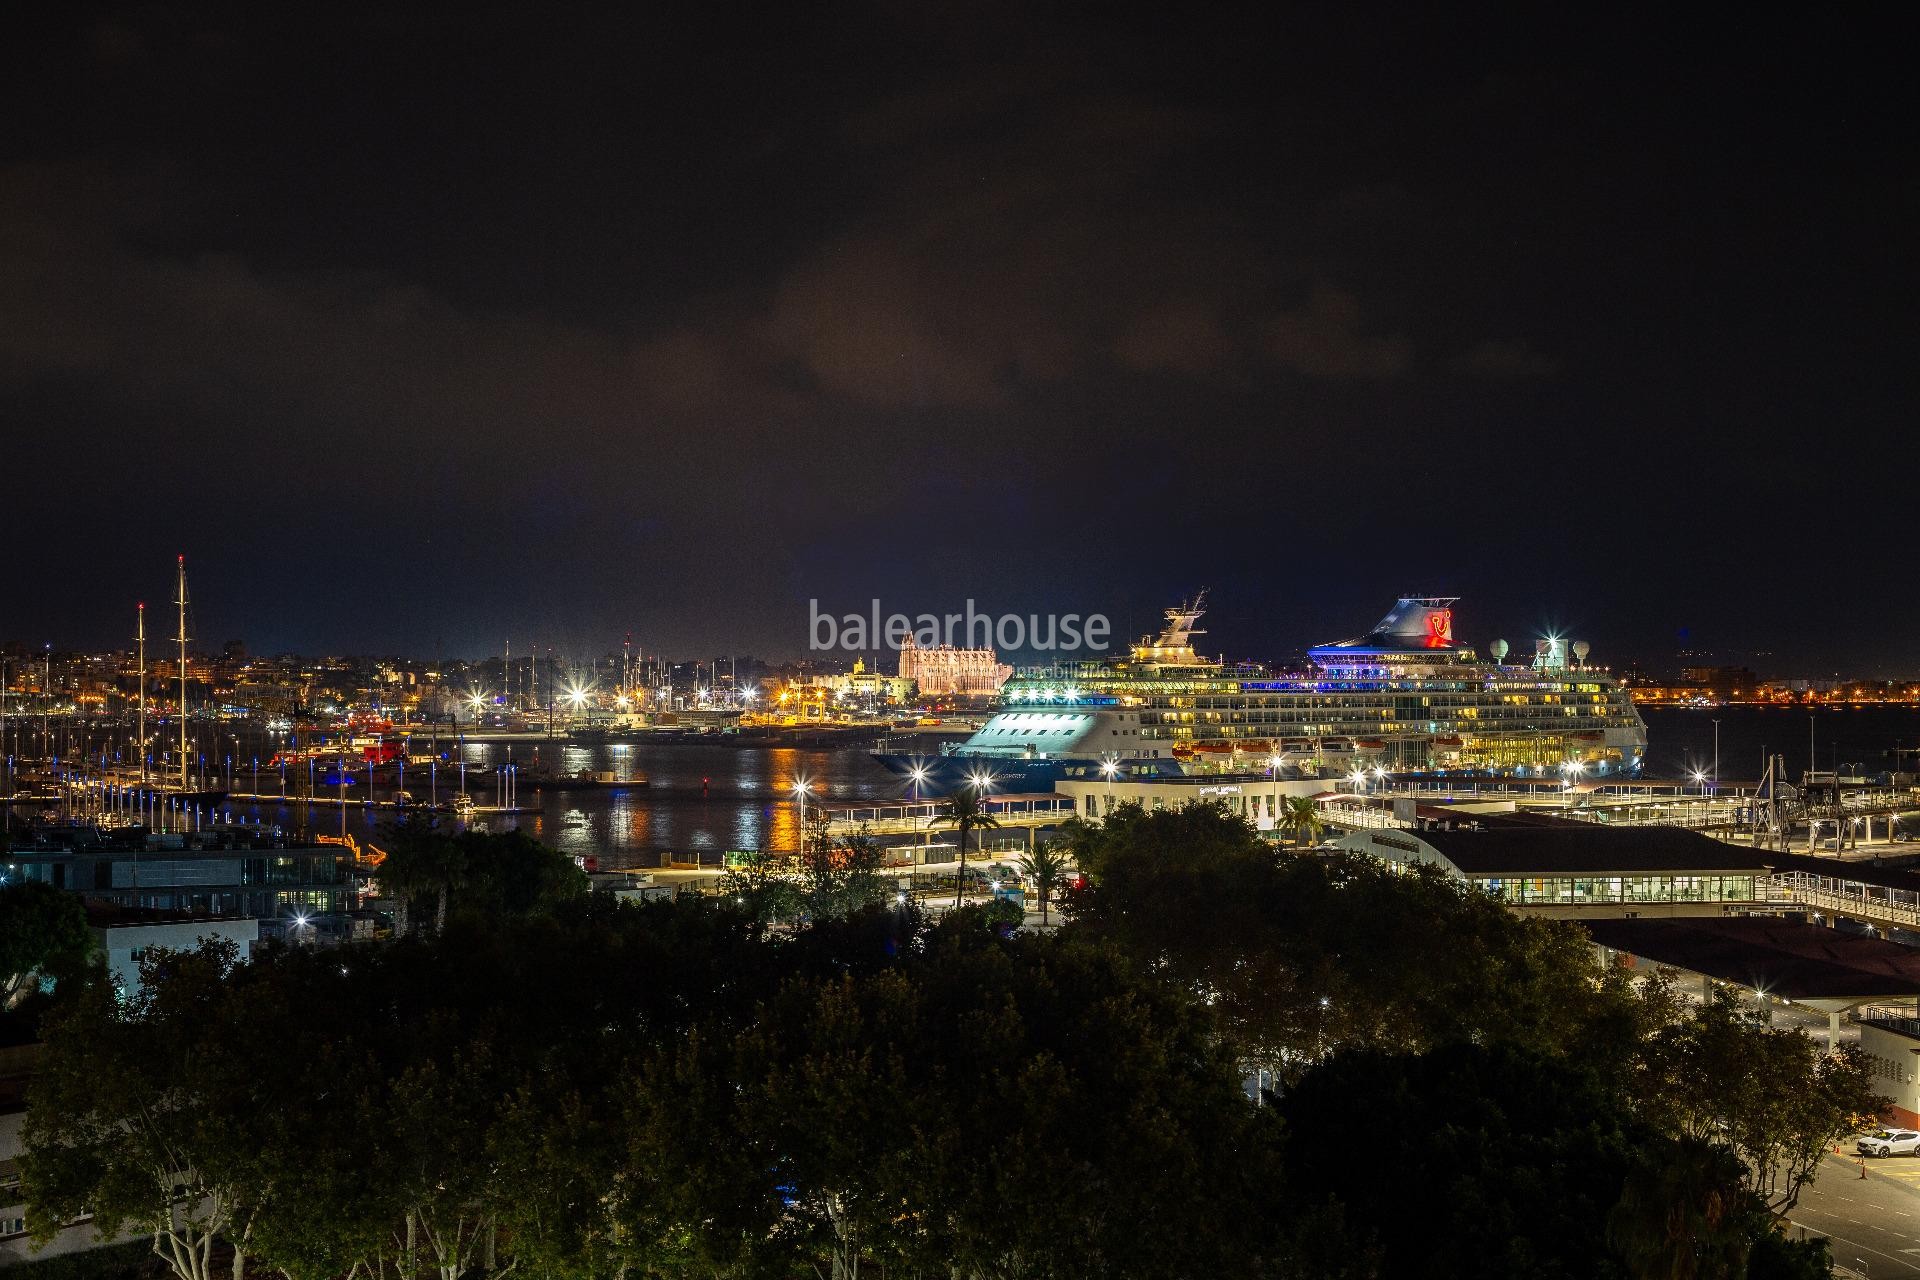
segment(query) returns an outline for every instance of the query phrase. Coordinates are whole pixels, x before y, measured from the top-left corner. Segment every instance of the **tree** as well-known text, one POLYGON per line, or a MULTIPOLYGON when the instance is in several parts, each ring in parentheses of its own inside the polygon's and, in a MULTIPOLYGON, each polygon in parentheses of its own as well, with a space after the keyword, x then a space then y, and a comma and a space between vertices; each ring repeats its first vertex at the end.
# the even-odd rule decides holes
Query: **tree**
POLYGON ((545 914, 588 891, 587 874, 569 857, 537 841, 521 830, 497 833, 465 831, 454 838, 462 880, 456 886, 455 909, 483 921, 525 918, 545 914))
POLYGON ((759 928, 794 918, 801 910, 799 889, 795 881, 795 860, 791 855, 762 851, 753 852, 730 864, 718 883, 722 894, 745 912, 759 928))
POLYGON ((846 1280, 875 1265, 892 1274, 971 1277, 1257 1275, 1269 1257, 1276 1129, 1245 1101, 1204 1011, 1168 985, 1141 978, 1114 952, 1041 938, 1000 939, 982 926, 978 907, 952 912, 894 964, 870 973, 796 976, 744 1024, 704 1027, 657 1060, 634 1096, 634 1165, 617 1184, 640 1191, 640 1212, 622 1212, 635 1238, 684 1238, 688 1269, 704 1274, 811 1274, 846 1280), (957 1088, 975 1105, 952 1105, 957 1088))
POLYGON ((378 871, 382 886, 401 900, 398 923, 403 934, 413 900, 430 897, 436 901, 435 932, 444 932, 451 912, 464 912, 482 919, 495 920, 541 913, 586 891, 586 876, 570 859, 519 831, 500 833, 446 831, 430 816, 412 816, 391 828, 388 852, 378 871))
POLYGON ((1730 1149, 1692 1136, 1664 1144, 1647 1143, 1606 1221, 1607 1239, 1635 1280, 1704 1280, 1744 1276, 1756 1238, 1771 1231, 1769 1217, 1743 1185, 1744 1171, 1730 1149))
POLYGON ((436 899, 435 931, 443 931, 453 889, 463 881, 465 869, 463 851, 452 836, 429 814, 410 814, 391 828, 387 841, 387 851, 377 874, 383 889, 397 898, 396 931, 404 936, 409 930, 412 905, 417 898, 436 899))
POLYGON ((77 975, 94 951, 94 942, 80 898, 40 881, 23 880, 0 887, 0 1009, 15 1009, 46 982, 77 975))
POLYGON ((1057 840, 1039 841, 1031 850, 1014 858, 1014 864, 1024 877, 1032 883, 1039 901, 1043 927, 1047 924, 1049 903, 1054 894, 1066 884, 1070 862, 1065 845, 1057 840))
POLYGON ((1284 800, 1283 821, 1293 834, 1297 844, 1317 839, 1324 829, 1325 824, 1318 802, 1311 796, 1290 796, 1284 800))
POLYGON ((1396 873, 1363 854, 1285 851, 1266 843, 1244 819, 1215 804, 1149 812, 1126 804, 1086 836, 1078 861, 1088 883, 1068 895, 1074 930, 1115 943, 1142 965, 1183 985, 1212 1006, 1249 1060, 1292 1077, 1342 1045, 1413 1052, 1460 1040, 1513 1043, 1552 1054, 1595 1040, 1595 1027, 1633 1029, 1639 1003, 1625 974, 1599 967, 1581 930, 1566 923, 1519 917, 1493 898, 1430 870, 1396 873))
POLYGON ((962 903, 965 885, 967 841, 969 833, 982 830, 997 829, 999 824, 996 818, 984 808, 978 785, 954 791, 940 813, 933 818, 933 824, 952 825, 956 830, 959 849, 959 864, 955 904, 957 909, 962 903))
POLYGON ((801 858, 801 886, 807 918, 814 921, 843 918, 882 900, 887 892, 879 874, 882 858, 880 848, 865 827, 841 840, 834 840, 822 824, 817 835, 811 834, 801 858))
POLYGON ((1697 1011, 1655 1032, 1643 1049, 1637 1095, 1650 1118, 1685 1137, 1726 1142, 1745 1164, 1747 1188, 1778 1214, 1791 1209, 1837 1137, 1856 1130, 1888 1104, 1872 1091, 1865 1062, 1856 1044, 1826 1055, 1802 1029, 1771 1027, 1758 1009, 1723 987, 1697 1011))
POLYGON ((1443 1277, 1629 1276, 1640 1280, 1738 1280, 1750 1253, 1773 1229, 1762 1204, 1743 1187, 1739 1160, 1725 1146, 1663 1135, 1584 1062, 1506 1046, 1452 1044, 1417 1055, 1343 1050, 1309 1073, 1276 1104, 1288 1128, 1288 1183, 1335 1197, 1352 1246, 1379 1249, 1382 1274, 1443 1277), (1381 1176, 1380 1151, 1392 1152, 1392 1176, 1381 1176))
POLYGON ((213 1243, 223 1235, 236 1245, 234 1276, 243 1276, 251 1215, 259 1182, 248 1121, 259 1118, 243 1053, 248 1032, 229 1017, 226 980, 237 961, 233 943, 219 940, 192 952, 150 954, 142 963, 143 990, 123 1003, 103 972, 89 976, 78 993, 43 1024, 44 1045, 39 1069, 31 1086, 20 1161, 32 1235, 43 1242, 83 1212, 91 1212, 98 1235, 151 1234, 154 1250, 181 1280, 211 1280, 213 1243))

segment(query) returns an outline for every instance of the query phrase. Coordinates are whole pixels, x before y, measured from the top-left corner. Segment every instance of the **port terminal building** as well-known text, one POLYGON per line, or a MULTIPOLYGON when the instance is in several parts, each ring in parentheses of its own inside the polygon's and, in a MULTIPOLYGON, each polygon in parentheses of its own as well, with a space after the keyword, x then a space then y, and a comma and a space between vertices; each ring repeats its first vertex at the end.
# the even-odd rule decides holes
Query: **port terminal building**
POLYGON ((1265 774, 1233 775, 1196 774, 1152 777, 1066 778, 1056 784, 1056 791, 1068 800, 1074 814, 1095 823, 1125 804, 1136 804, 1146 810, 1175 809, 1196 803, 1216 803, 1253 824, 1258 831, 1271 832, 1283 825, 1286 800, 1299 796, 1326 796, 1325 780, 1276 778, 1265 774))
POLYGON ((1768 1010, 1795 1006, 1825 1017, 1829 1052, 1839 1043, 1843 1020, 1857 1029, 1875 1091, 1890 1099, 1890 1121, 1920 1129, 1920 950, 1870 936, 1862 936, 1789 918, 1752 916, 1739 918, 1637 919, 1590 920, 1582 924, 1608 962, 1636 971, 1666 970, 1699 980, 1704 995, 1719 983, 1743 989, 1768 1010))
MULTIPOLYGON (((1278 832, 1285 824, 1285 800, 1295 796, 1326 796, 1325 781, 1309 779, 1277 779, 1267 775, 1178 775, 1133 778, 1122 773, 1110 778, 1064 778, 1048 793, 988 793, 981 805, 1001 825, 979 834, 983 848, 993 853, 1025 849, 1041 834, 1075 817, 1097 824, 1124 804, 1136 804, 1147 811, 1182 808, 1195 803, 1217 803, 1264 833, 1278 832)), ((915 862, 940 862, 957 856, 951 828, 939 825, 948 803, 945 798, 903 799, 895 801, 823 804, 831 831, 840 836, 861 832, 890 844, 909 839, 922 850, 914 855, 915 862)))
POLYGON ((1512 823, 1513 825, 1400 827, 1354 831, 1333 841, 1334 846, 1365 853, 1395 867, 1431 866, 1529 914, 1576 918, 1595 916, 1630 918, 1741 914, 1778 909, 1770 853, 1733 845, 1685 829, 1666 827, 1611 828, 1581 822, 1512 823))
POLYGON ((1333 846, 1367 854, 1396 867, 1427 866, 1467 883, 1519 912, 1579 922, 1608 962, 1640 972, 1669 971, 1707 995, 1716 984, 1742 988, 1769 1009, 1792 1007, 1825 1022, 1828 1049, 1838 1044, 1844 1024, 1857 1032, 1877 1090, 1892 1099, 1891 1115, 1897 1123, 1920 1128, 1920 869, 1737 845, 1675 827, 1616 827, 1520 816, 1444 822, 1424 817, 1417 826, 1353 831, 1333 841, 1333 846))

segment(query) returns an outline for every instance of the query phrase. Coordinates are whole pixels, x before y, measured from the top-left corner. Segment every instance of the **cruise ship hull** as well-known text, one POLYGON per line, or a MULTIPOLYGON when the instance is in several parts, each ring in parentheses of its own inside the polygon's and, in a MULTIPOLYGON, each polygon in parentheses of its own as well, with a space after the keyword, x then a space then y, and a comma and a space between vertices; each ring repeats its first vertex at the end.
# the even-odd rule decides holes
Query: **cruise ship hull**
MULTIPOLYGON (((992 794, 1043 794, 1053 792, 1061 780, 1071 778, 1105 778, 1102 761, 1092 758, 1024 758, 969 753, 961 750, 939 755, 875 752, 872 758, 927 797, 945 795, 972 785, 977 777, 987 779, 992 794), (913 777, 917 770, 921 775, 917 783, 913 777)), ((1185 772, 1177 762, 1169 760, 1136 760, 1116 763, 1119 778, 1174 775, 1185 772)))
POLYGON ((1064 762, 1057 760, 1013 760, 955 754, 935 756, 874 752, 872 758, 925 796, 945 795, 970 785, 976 776, 990 779, 990 790, 995 793, 1051 793, 1063 775, 1064 762), (922 775, 916 783, 914 777, 916 770, 922 775))

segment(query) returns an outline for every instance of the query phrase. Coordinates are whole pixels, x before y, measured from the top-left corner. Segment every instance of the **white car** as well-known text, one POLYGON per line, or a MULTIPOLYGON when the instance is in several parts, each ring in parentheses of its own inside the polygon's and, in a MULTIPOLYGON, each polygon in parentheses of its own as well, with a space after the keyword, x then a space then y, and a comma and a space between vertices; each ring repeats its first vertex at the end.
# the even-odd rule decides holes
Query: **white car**
POLYGON ((1905 1129, 1884 1129, 1862 1136, 1856 1143, 1857 1150, 1861 1155, 1885 1158, 1894 1155, 1920 1155, 1920 1131, 1905 1129))

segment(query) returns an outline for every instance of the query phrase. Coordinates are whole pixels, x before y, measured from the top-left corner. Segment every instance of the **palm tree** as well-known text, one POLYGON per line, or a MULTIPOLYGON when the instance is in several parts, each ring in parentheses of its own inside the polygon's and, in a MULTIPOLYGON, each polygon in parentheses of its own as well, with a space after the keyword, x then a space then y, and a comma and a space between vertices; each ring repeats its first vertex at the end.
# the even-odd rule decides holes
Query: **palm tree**
POLYGON ((384 890, 399 899, 395 930, 404 936, 413 898, 437 895, 436 932, 443 931, 452 889, 464 879, 466 858, 458 843, 429 817, 398 823, 390 834, 389 849, 379 868, 378 877, 384 890))
POLYGON ((1067 848, 1061 842, 1049 840, 1040 842, 1029 851, 1015 859, 1015 864, 1024 877, 1032 881, 1039 899, 1043 928, 1047 923, 1049 902, 1055 890, 1066 883, 1068 860, 1067 848))
POLYGON ((1325 825, 1317 802, 1310 796, 1293 796, 1285 799, 1283 813, 1287 826, 1293 831, 1296 843, 1301 843, 1303 834, 1316 839, 1324 829, 1325 825))
POLYGON ((1631 1174, 1606 1223, 1608 1241, 1624 1258, 1630 1275, 1655 1280, 1684 1280, 1744 1273, 1749 1248, 1751 1211, 1741 1187, 1741 1167, 1728 1151, 1697 1138, 1682 1137, 1656 1166, 1643 1166, 1631 1174))
POLYGON ((964 888, 967 839, 970 832, 988 829, 996 829, 999 825, 996 819, 981 806, 980 783, 974 783, 970 788, 956 791, 949 799, 943 811, 933 819, 933 824, 949 824, 955 827, 958 835, 959 853, 959 874, 956 889, 956 908, 960 907, 964 888))

